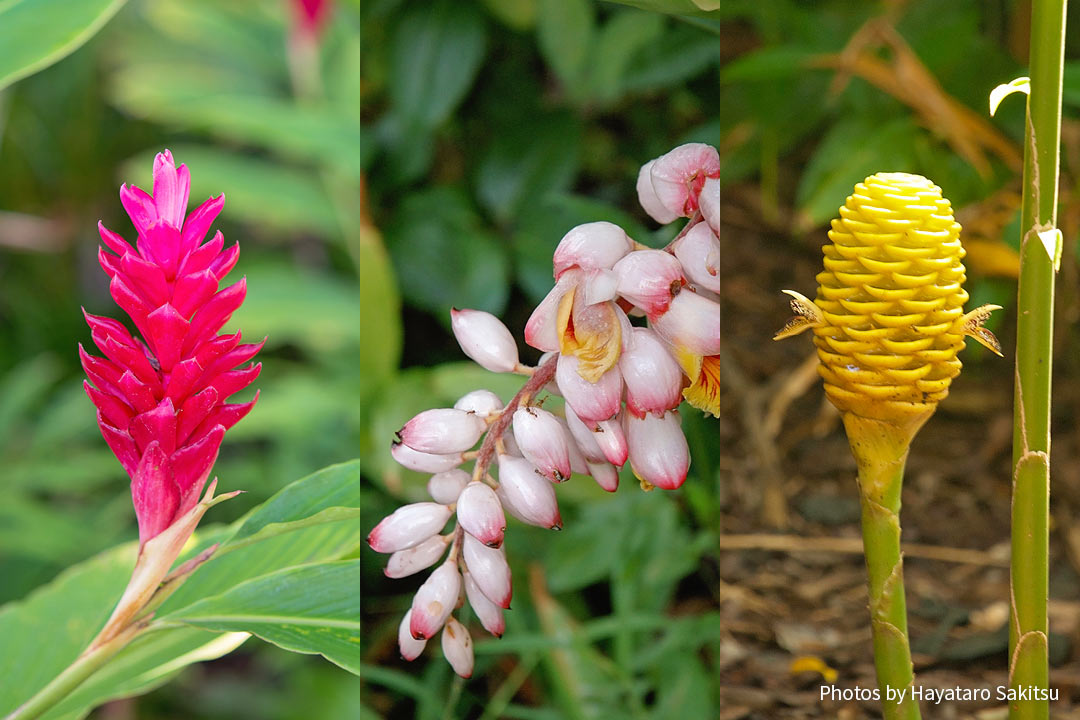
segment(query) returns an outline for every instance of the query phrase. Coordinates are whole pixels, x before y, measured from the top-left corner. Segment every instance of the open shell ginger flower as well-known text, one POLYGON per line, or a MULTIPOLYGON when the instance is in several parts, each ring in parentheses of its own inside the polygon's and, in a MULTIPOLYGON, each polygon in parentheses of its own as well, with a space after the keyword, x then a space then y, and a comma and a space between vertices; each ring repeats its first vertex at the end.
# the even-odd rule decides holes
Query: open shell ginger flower
POLYGON ((196 507, 226 431, 247 414, 257 399, 237 405, 225 400, 252 383, 260 373, 261 364, 236 367, 251 360, 263 344, 241 344, 241 333, 217 334, 246 297, 245 279, 218 291, 220 283, 238 262, 238 244, 225 249, 221 232, 203 242, 210 226, 224 205, 224 196, 209 199, 186 216, 191 178, 186 165, 176 166, 168 149, 155 157, 152 196, 136 187, 122 186, 120 198, 138 233, 135 247, 99 223, 99 231, 106 248, 99 248, 99 263, 110 279, 110 295, 132 320, 139 337, 133 336, 123 324, 113 319, 86 314, 93 341, 105 357, 91 356, 80 344, 80 356, 89 381, 83 385, 97 409, 99 429, 131 479, 131 492, 139 526, 140 548, 196 507))

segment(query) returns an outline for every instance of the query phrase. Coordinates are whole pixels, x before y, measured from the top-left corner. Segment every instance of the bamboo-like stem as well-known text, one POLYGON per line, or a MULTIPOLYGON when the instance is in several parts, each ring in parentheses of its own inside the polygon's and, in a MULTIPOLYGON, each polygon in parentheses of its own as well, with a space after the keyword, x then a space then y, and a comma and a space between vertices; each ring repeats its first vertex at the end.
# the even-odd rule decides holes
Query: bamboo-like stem
MULTIPOLYGON (((1009 688, 1048 690, 1048 632, 1047 617, 1050 418, 1055 261, 1038 234, 1056 228, 1065 15, 1066 0, 1033 0, 1030 48, 1030 90, 1026 120, 1021 242, 1014 416, 1011 581, 1010 664, 1009 688)), ((1009 717, 1013 720, 1049 717, 1048 699, 1010 701, 1009 717)))
POLYGON ((901 532, 899 517, 904 469, 910 443, 923 419, 914 425, 903 425, 863 418, 846 413, 844 419, 850 445, 857 462, 862 511, 862 529, 868 584, 875 666, 881 699, 883 717, 887 720, 917 720, 921 717, 918 702, 912 698, 914 676, 909 646, 900 536, 901 532))

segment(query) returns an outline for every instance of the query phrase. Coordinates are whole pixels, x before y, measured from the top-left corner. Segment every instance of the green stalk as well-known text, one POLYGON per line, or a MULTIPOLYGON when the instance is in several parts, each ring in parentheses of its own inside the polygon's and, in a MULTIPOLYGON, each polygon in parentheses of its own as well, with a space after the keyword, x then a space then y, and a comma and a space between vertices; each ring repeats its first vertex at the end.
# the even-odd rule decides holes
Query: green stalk
POLYGON ((851 448, 857 462, 862 511, 862 530, 868 583, 875 665, 884 720, 920 720, 919 704, 912 697, 914 677, 909 645, 900 537, 901 531, 899 516, 903 475, 910 442, 917 429, 845 414, 844 419, 851 448))
MULTIPOLYGON (((1056 228, 1065 15, 1066 0, 1033 0, 1030 47, 1030 94, 1027 107, 1022 213, 1014 417, 1011 583, 1010 662, 1009 686, 1013 689, 1048 688, 1048 642, 1047 637, 1049 470, 1053 311, 1056 262, 1037 234, 1056 228)), ((1048 718, 1048 700, 1033 699, 1010 701, 1010 719, 1048 718)))

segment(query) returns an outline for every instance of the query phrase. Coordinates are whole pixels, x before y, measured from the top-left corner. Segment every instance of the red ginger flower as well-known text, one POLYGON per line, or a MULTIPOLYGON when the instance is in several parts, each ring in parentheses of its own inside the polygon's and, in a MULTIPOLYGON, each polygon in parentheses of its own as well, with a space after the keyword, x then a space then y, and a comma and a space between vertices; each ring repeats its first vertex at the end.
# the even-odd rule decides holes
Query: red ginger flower
POLYGON ((240 344, 241 333, 217 335, 247 294, 244 279, 218 292, 220 281, 235 267, 239 252, 237 243, 225 251, 220 231, 203 244, 205 234, 225 203, 223 195, 209 199, 185 217, 191 178, 185 165, 176 166, 168 149, 154 158, 153 196, 135 187, 121 186, 120 198, 138 233, 135 248, 99 223, 100 238, 115 255, 99 247, 99 262, 110 279, 110 295, 131 318, 141 338, 136 340, 120 321, 86 314, 93 341, 105 357, 90 356, 80 344, 80 356, 89 380, 83 386, 97 408, 100 431, 129 475, 140 534, 140 548, 195 506, 213 465, 226 430, 247 414, 255 403, 229 404, 224 400, 256 380, 262 364, 232 369, 252 359, 264 344, 240 344))

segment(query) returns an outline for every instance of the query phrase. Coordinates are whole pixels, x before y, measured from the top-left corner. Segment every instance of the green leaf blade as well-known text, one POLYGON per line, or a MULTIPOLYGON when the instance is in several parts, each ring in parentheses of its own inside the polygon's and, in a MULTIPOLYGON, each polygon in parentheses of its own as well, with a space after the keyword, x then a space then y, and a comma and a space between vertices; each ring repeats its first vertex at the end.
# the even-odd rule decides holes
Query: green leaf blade
POLYGON ((82 45, 108 22, 124 4, 126 0, 11 0, 0 5, 0 90, 16 81, 28 76, 62 59, 82 45))
POLYGON ((164 618, 215 631, 249 632, 284 649, 307 654, 318 653, 339 666, 358 674, 361 661, 360 631, 361 561, 357 559, 289 568, 247 581, 218 596, 206 598, 164 618))

